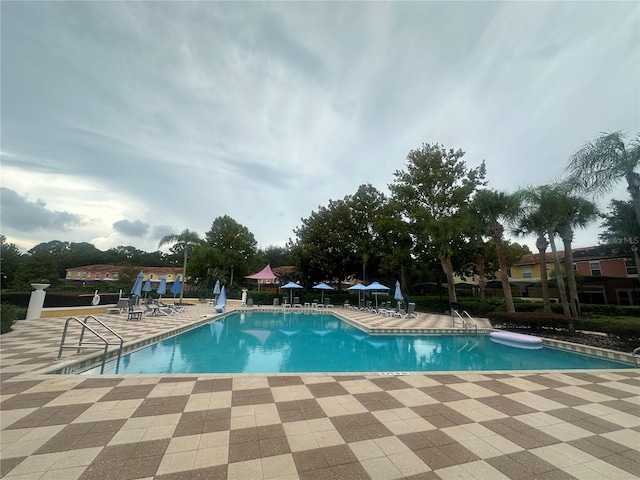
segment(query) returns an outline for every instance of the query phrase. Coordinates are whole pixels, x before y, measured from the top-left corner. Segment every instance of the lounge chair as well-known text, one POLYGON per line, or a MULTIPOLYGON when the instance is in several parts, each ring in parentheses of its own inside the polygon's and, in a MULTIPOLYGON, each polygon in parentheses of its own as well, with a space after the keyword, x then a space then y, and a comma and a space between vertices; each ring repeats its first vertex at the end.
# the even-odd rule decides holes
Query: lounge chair
POLYGON ((300 298, 298 297, 294 297, 293 306, 295 308, 302 308, 302 306, 300 302, 300 298))
POLYGON ((141 320, 143 315, 143 311, 136 308, 136 303, 135 299, 130 299, 129 298, 127 310, 128 309, 127 321, 139 321, 141 320))
POLYGON ((324 301, 324 307, 327 308, 334 308, 334 305, 330 302, 330 298, 325 298, 324 301))
POLYGON ((314 306, 318 308, 323 308, 324 306, 325 305, 318 300, 319 299, 314 299, 312 305, 312 306, 316 305, 314 306))
POLYGON ((165 304, 158 300, 155 304, 162 308, 166 309, 169 313, 170 314, 176 313, 180 313, 184 311, 184 307, 173 304, 165 304))
POLYGON ((282 306, 285 308, 291 308, 291 304, 287 298, 284 298, 283 301, 282 306))
POLYGON ((154 303, 144 303, 144 314, 148 317, 156 317, 159 315, 164 315, 168 316, 171 315, 168 308, 162 307, 154 303))
POLYGON ((351 307, 349 300, 345 300, 344 305, 343 303, 343 308, 348 309, 352 308, 351 307))
POLYGON ((407 311, 404 318, 411 317, 417 318, 417 315, 415 311, 415 303, 409 303, 408 306, 407 311))
POLYGON ((376 311, 378 313, 386 316, 388 311, 387 306, 387 302, 382 302, 378 307, 376 311))
POLYGON ((359 310, 364 311, 371 311, 372 300, 368 300, 360 306, 359 310))
POLYGON ((106 313, 116 313, 120 314, 129 312, 128 311, 129 298, 120 298, 115 306, 107 308, 106 313))
POLYGON ((273 306, 279 306, 280 304, 279 298, 274 298, 273 301, 273 306))
POLYGON ((253 308, 254 307, 254 303, 253 298, 249 297, 247 300, 246 306, 249 308, 253 308))

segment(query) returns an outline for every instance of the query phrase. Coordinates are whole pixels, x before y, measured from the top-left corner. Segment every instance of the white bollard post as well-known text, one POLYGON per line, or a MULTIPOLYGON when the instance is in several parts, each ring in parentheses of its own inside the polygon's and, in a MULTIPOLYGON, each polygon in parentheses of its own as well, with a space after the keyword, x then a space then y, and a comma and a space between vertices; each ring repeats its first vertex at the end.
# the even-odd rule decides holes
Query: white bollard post
POLYGON ((241 302, 241 306, 246 306, 247 298, 247 289, 243 289, 242 291, 241 302))
POLYGON ((45 288, 47 288, 51 285, 47 283, 32 283, 31 285, 34 290, 31 294, 26 316, 26 320, 33 319, 40 319, 46 294, 45 288))

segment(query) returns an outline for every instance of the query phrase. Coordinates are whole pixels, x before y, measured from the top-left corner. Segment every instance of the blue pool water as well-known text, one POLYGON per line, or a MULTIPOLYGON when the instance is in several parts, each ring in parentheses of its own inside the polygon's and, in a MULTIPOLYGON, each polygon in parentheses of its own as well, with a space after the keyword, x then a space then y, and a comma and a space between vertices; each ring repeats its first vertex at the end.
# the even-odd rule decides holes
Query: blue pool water
MULTIPOLYGON (((630 367, 622 363, 546 347, 539 350, 526 350, 492 342, 488 335, 369 335, 328 313, 270 312, 246 312, 234 314, 123 356, 116 373, 126 374, 155 373, 231 373, 374 372, 447 371, 524 370, 552 369, 613 369, 630 367)), ((107 365, 104 373, 115 373, 116 365, 107 365)))

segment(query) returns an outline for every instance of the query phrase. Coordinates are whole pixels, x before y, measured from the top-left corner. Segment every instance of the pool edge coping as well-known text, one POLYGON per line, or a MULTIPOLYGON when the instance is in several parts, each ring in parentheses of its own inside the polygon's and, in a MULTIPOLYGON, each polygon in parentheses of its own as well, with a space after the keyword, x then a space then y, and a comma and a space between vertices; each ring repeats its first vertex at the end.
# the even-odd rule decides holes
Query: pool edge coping
MULTIPOLYGON (((376 335, 385 334, 424 335, 487 335, 493 331, 501 331, 497 329, 478 329, 477 333, 458 329, 438 328, 434 329, 416 328, 411 329, 381 328, 371 328, 355 320, 344 316, 332 309, 327 309, 325 313, 329 313, 368 334, 376 335)), ((616 361, 626 364, 632 369, 636 368, 632 354, 596 347, 587 346, 570 342, 541 337, 545 346, 616 361)), ((160 333, 150 335, 124 344, 121 353, 123 355, 203 325, 212 321, 223 319, 235 313, 244 312, 237 309, 199 319, 191 323, 160 333)), ((76 375, 100 365, 101 353, 96 352, 78 356, 72 360, 61 359, 58 363, 29 373, 36 375, 76 375)), ((118 353, 117 349, 110 349, 107 354, 106 363, 116 357, 118 353)), ((257 311, 279 313, 283 309, 276 309, 264 308, 257 311)), ((327 372, 326 375, 346 374, 346 372, 327 372)), ((148 375, 146 374, 108 374, 110 375, 148 375)), ((317 310, 307 311, 301 310, 305 313, 318 313, 317 310)), ((412 374, 431 373, 433 372, 412 372, 412 374)), ((305 374, 317 374, 320 372, 305 372, 305 374)), ((195 375, 193 374, 166 374, 170 375, 195 375)), ((544 370, 549 373, 558 370, 544 370)), ((367 372, 372 375, 381 372, 367 372)), ((228 375, 237 375, 242 373, 232 373, 228 375)), ((102 377, 107 374, 96 374, 102 377)), ((264 373, 260 375, 274 375, 264 373)), ((511 372, 510 369, 503 372, 511 372)), ((244 375, 253 375, 249 373, 244 375)), ((360 375, 363 373, 354 373, 360 375)))

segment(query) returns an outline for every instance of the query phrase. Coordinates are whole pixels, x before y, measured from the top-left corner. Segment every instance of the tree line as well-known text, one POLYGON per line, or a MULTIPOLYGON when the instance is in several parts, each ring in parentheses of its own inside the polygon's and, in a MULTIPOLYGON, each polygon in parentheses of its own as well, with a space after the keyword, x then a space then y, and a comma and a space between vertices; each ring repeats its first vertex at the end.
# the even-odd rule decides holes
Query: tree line
MULTIPOLYGON (((273 267, 288 265, 296 267, 283 280, 295 280, 307 287, 320 281, 340 282, 345 279, 375 280, 391 283, 399 279, 404 290, 418 293, 431 285, 446 283, 450 304, 458 303, 453 274, 478 276, 482 301, 488 279, 501 280, 507 311, 515 311, 507 274, 507 268, 529 251, 528 247, 506 240, 505 233, 536 238, 545 310, 550 311, 545 253, 550 246, 557 272, 561 271, 556 238, 563 242, 567 289, 561 274, 556 276, 565 315, 579 316, 579 306, 571 250, 574 230, 603 218, 601 241, 606 242, 616 238, 637 239, 640 235, 640 176, 637 171, 640 160, 640 145, 638 136, 627 144, 621 131, 604 134, 579 149, 568 161, 564 177, 544 185, 527 187, 511 193, 489 189, 484 162, 472 168, 465 163, 463 150, 448 149, 438 144, 426 144, 408 153, 404 169, 395 172, 388 196, 369 184, 362 184, 354 194, 327 203, 303 218, 286 245, 258 248, 254 234, 227 215, 216 218, 203 238, 190 229, 161 238, 158 247, 170 246, 169 253, 140 251, 132 247, 118 247, 102 252, 90 244, 54 241, 40 244, 23 255, 2 236, 2 265, 3 287, 23 288, 35 278, 62 278, 66 268, 95 263, 106 263, 118 265, 181 266, 190 285, 204 290, 212 289, 216 279, 233 288, 243 285, 244 276, 259 270, 268 262, 273 267), (608 214, 599 213, 593 201, 619 181, 626 181, 631 200, 612 200, 608 214)), ((627 247, 639 264, 637 249, 630 241, 627 247)))

